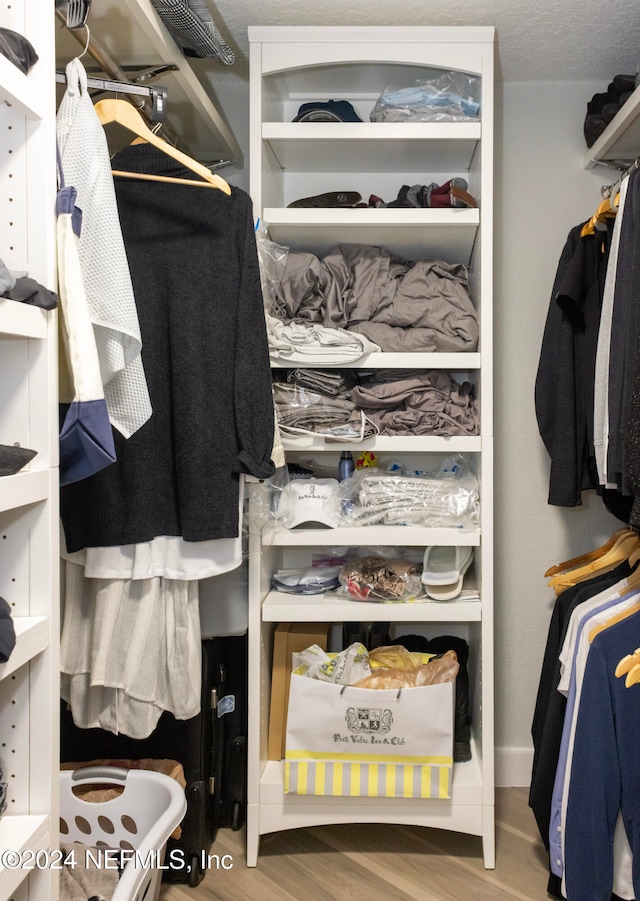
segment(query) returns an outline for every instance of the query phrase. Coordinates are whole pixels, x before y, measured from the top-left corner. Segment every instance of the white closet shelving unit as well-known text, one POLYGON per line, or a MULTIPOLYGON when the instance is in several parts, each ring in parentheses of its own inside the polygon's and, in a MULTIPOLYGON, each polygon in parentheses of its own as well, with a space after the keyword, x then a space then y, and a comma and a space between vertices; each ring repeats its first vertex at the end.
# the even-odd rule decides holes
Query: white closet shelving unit
MULTIPOLYGON (((58 782, 59 628, 57 414, 57 313, 0 298, 0 444, 17 444, 37 450, 37 456, 19 474, 0 478, 0 594, 11 606, 17 641, 9 660, 0 666, 0 755, 7 783, 8 807, 0 822, 0 850, 35 852, 58 847, 58 782)), ((54 20, 30 0, 13 0, 0 4, 0 24, 27 37, 40 59, 26 75, 0 55, 0 213, 0 257, 9 269, 24 272, 48 288, 55 290, 55 143, 54 20)), ((35 869, 0 867, 0 899, 51 901, 58 896, 58 872, 50 868, 35 869)))
POLYGON ((268 226, 272 239, 290 248, 322 254, 340 242, 376 244, 406 259, 440 258, 469 266, 471 297, 480 314, 481 330, 478 352, 465 354, 374 354, 354 365, 369 368, 439 368, 474 382, 481 409, 481 434, 477 437, 376 437, 356 446, 314 439, 284 440, 289 459, 302 450, 336 465, 341 449, 367 449, 404 456, 425 468, 439 457, 460 451, 472 456, 481 486, 481 524, 477 531, 391 527, 291 531, 270 526, 250 536, 249 683, 248 866, 256 866, 260 836, 274 831, 328 823, 406 823, 454 830, 482 837, 485 867, 495 866, 494 816, 492 546, 492 314, 493 28, 251 27, 250 173, 255 212, 268 226), (452 798, 441 800, 300 796, 284 793, 284 762, 266 759, 272 643, 276 622, 389 621, 398 636, 407 626, 426 635, 456 634, 468 641, 473 736, 471 761, 454 765, 452 798), (414 605, 385 605, 284 595, 270 591, 270 575, 276 568, 308 562, 315 547, 373 545, 426 547, 434 544, 474 546, 480 601, 414 605), (382 89, 391 84, 406 86, 449 68, 482 77, 482 122, 370 123, 369 114, 382 89), (465 176, 480 209, 287 209, 290 201, 328 191, 353 190, 394 200, 402 184, 442 183, 454 175, 465 176), (349 99, 364 120, 360 123, 292 123, 302 102, 349 99))

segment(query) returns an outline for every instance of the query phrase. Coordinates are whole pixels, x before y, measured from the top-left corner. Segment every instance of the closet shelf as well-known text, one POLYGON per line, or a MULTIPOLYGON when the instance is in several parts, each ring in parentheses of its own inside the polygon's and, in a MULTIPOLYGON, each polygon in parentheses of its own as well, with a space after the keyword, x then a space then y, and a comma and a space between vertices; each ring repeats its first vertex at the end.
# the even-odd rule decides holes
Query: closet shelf
MULTIPOLYGON (((140 69, 161 65, 176 66, 178 70, 163 72, 154 82, 167 88, 167 120, 190 155, 207 164, 221 159, 235 160, 239 168, 243 166, 243 154, 232 131, 205 88, 224 67, 215 60, 188 60, 177 45, 159 17, 149 0, 103 0, 92 5, 89 18, 91 35, 125 71, 130 67, 140 69), (199 76, 193 71, 197 65, 199 76)), ((79 44, 65 28, 58 30, 56 40, 57 68, 63 69, 69 60, 79 55, 79 44)), ((136 73, 132 71, 128 76, 133 79, 136 73)))
POLYGON ((0 680, 4 679, 48 647, 49 641, 49 622, 47 617, 13 617, 13 622, 16 635, 16 644, 7 662, 0 665, 0 680))
POLYGON ((321 546, 374 546, 378 545, 426 547, 432 545, 463 546, 478 546, 480 542, 480 529, 428 528, 409 526, 363 526, 320 529, 290 529, 268 524, 261 535, 264 546, 304 547, 321 546))
POLYGON ((481 127, 478 123, 298 123, 265 122, 262 126, 262 138, 270 146, 281 168, 309 172, 382 172, 445 173, 448 177, 464 171, 468 171, 480 137, 481 127))
POLYGON ((4 298, 0 302, 0 336, 12 336, 22 338, 32 338, 45 339, 47 335, 47 312, 40 308, 4 298))
POLYGON ((466 601, 462 598, 447 602, 428 601, 403 604, 399 603, 377 603, 327 597, 323 595, 297 596, 275 591, 271 591, 267 596, 262 607, 262 619, 266 622, 311 622, 388 621, 391 617, 395 623, 422 623, 428 618, 429 622, 465 622, 481 620, 481 601, 466 601))
POLYGON ((263 210, 263 221, 267 224, 271 239, 296 251, 312 251, 321 257, 339 243, 353 243, 356 239, 359 243, 384 247, 387 251, 406 259, 442 259, 451 263, 464 263, 468 265, 480 219, 479 209, 375 209, 371 208, 353 209, 321 209, 268 207, 263 210))
MULTIPOLYGON (((15 816, 5 813, 0 820, 0 851, 9 850, 20 853, 26 851, 35 853, 40 850, 48 850, 50 843, 49 817, 43 815, 23 816, 15 816)), ((16 869, 6 868, 0 865, 0 897, 9 898, 31 871, 20 867, 16 869)), ((56 848, 58 843, 56 838, 56 848)))
POLYGON ((351 363, 341 363, 337 366, 325 367, 318 363, 310 364, 292 363, 280 360, 271 360, 272 369, 313 368, 338 368, 342 369, 351 368, 374 369, 445 369, 455 371, 465 371, 481 368, 481 353, 375 353, 367 355, 351 363))
POLYGON ((46 470, 39 470, 23 471, 11 476, 0 477, 0 512, 9 510, 46 500, 49 496, 49 486, 50 472, 46 470))
POLYGON ((280 829, 297 827, 302 824, 294 821, 298 809, 302 817, 306 810, 311 818, 310 826, 321 822, 324 809, 331 818, 325 821, 334 823, 372 822, 410 822, 420 825, 438 826, 433 821, 428 811, 441 810, 449 822, 442 827, 453 829, 462 827, 453 825, 452 807, 456 805, 482 805, 482 781, 480 773, 476 743, 472 739, 472 759, 467 762, 454 764, 452 795, 451 799, 442 799, 318 796, 284 794, 284 761, 267 761, 260 782, 260 803, 268 808, 271 805, 278 806, 285 822, 293 821, 286 826, 281 824, 280 829))
POLYGON ((447 453, 472 453, 481 451, 482 441, 481 436, 454 436, 448 437, 404 435, 391 436, 383 435, 357 442, 347 441, 326 440, 321 436, 291 436, 283 435, 282 441, 285 451, 334 451, 352 450, 355 454, 364 451, 386 452, 447 453))
POLYGON ((4 55, 0 54, 0 101, 18 108, 19 112, 25 115, 28 119, 39 120, 43 118, 47 112, 49 97, 42 95, 38 88, 38 84, 7 59, 4 55))
POLYGON ((624 166, 636 159, 640 145, 640 87, 637 87, 631 96, 609 124, 605 130, 584 156, 584 169, 590 169, 596 165, 617 162, 624 166))

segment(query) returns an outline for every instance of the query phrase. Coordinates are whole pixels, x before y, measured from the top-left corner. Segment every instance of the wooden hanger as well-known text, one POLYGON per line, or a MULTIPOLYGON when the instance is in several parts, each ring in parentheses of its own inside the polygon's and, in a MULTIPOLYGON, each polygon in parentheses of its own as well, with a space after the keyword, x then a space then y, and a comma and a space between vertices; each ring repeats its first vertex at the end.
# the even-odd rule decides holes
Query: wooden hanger
POLYGON ((128 101, 118 98, 109 98, 97 102, 94 107, 100 122, 104 126, 110 123, 117 123, 174 159, 201 177, 202 181, 141 173, 113 170, 114 175, 139 179, 188 184, 206 187, 214 187, 230 195, 232 190, 225 180, 213 173, 203 165, 159 137, 147 126, 139 112, 128 101))
POLYGON ((550 577, 559 573, 574 569, 579 566, 596 560, 613 547, 617 540, 625 535, 632 534, 631 530, 626 528, 615 531, 605 544, 598 548, 571 559, 558 564, 549 568, 544 574, 545 577, 550 577))
POLYGON ((640 665, 640 648, 638 648, 631 654, 629 654, 622 658, 617 665, 615 671, 615 676, 618 678, 629 673, 635 667, 640 665))
POLYGON ((631 686, 640 682, 640 662, 632 668, 627 674, 625 681, 625 687, 630 688, 631 686))
POLYGON ((612 545, 601 555, 593 560, 568 572, 555 575, 549 580, 549 586, 554 588, 557 594, 567 588, 574 586, 578 583, 587 579, 596 573, 602 573, 613 569, 617 564, 630 557, 635 552, 640 552, 640 538, 635 532, 625 529, 612 545))
POLYGON ((598 224, 602 224, 608 219, 614 218, 617 214, 620 200, 620 194, 618 190, 600 203, 595 213, 588 222, 584 224, 581 230, 581 237, 585 237, 594 234, 598 224))
MULTIPOLYGON (((598 624, 591 629, 589 633, 589 642, 591 643, 598 634, 611 626, 623 621, 640 611, 640 596, 631 605, 608 619, 603 623, 598 624)), ((640 562, 640 547, 630 554, 628 558, 630 566, 636 567, 632 573, 626 578, 626 586, 622 589, 621 594, 626 594, 632 591, 640 591, 640 566, 636 565, 640 562)), ((640 668, 637 674, 640 675, 640 668)))

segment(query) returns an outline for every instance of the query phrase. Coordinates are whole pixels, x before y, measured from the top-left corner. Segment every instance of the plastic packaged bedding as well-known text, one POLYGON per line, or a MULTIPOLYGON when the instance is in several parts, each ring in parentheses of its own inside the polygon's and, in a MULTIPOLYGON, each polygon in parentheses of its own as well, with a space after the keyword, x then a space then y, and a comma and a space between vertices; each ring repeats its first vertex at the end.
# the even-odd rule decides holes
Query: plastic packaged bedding
POLYGON ((480 93, 481 79, 464 73, 449 71, 432 80, 425 82, 416 81, 413 86, 405 87, 389 86, 384 89, 375 104, 370 115, 371 122, 394 122, 477 121, 480 117, 480 93))

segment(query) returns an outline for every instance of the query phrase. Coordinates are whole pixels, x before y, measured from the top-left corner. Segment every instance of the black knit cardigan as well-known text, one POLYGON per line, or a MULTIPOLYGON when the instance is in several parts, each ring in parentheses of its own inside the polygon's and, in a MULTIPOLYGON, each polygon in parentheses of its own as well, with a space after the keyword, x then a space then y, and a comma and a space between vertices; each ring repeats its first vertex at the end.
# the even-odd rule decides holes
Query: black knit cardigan
MULTIPOLYGON (((239 473, 246 472, 262 479, 272 475, 273 409, 268 350, 251 201, 245 192, 234 187, 230 196, 216 189, 116 177, 117 202, 142 334, 142 356, 153 412, 149 421, 127 441, 115 431, 117 462, 88 479, 62 488, 61 511, 68 550, 145 542, 159 535, 182 536, 187 542, 238 536, 239 473)), ((113 159, 113 169, 194 178, 193 173, 183 169, 170 157, 148 144, 128 146, 113 159)))

